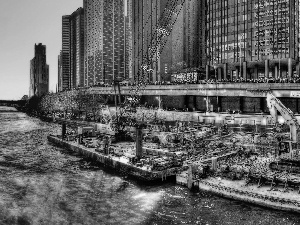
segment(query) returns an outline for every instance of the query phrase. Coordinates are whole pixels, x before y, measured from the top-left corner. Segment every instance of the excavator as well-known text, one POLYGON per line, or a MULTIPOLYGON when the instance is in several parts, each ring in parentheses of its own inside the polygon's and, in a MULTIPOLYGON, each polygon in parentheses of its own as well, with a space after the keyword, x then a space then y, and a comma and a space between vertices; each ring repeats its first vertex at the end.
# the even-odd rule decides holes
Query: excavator
POLYGON ((288 170, 291 172, 300 172, 300 162, 298 159, 298 152, 297 146, 299 139, 299 132, 300 126, 293 112, 288 108, 283 105, 282 102, 271 93, 267 93, 267 105, 269 109, 270 113, 275 124, 277 124, 278 118, 278 113, 279 111, 285 122, 290 128, 290 135, 289 140, 284 140, 284 137, 279 137, 278 140, 279 141, 278 146, 279 151, 278 152, 278 161, 270 163, 270 168, 274 170, 286 171, 288 170))

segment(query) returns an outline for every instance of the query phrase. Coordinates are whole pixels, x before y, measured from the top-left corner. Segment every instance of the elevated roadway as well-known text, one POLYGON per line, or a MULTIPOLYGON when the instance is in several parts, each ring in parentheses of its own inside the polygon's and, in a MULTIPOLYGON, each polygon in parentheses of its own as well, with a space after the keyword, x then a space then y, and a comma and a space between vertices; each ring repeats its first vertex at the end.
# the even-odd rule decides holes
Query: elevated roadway
MULTIPOLYGON (((262 97, 266 97, 267 92, 271 91, 275 97, 285 97, 300 98, 300 83, 229 83, 225 84, 219 83, 215 83, 213 84, 194 84, 172 85, 148 85, 145 89, 140 92, 140 95, 173 95, 180 96, 184 95, 205 96, 229 96, 262 97)), ((113 95, 115 94, 114 87, 91 87, 90 90, 95 93, 100 94, 106 94, 113 95)), ((122 95, 130 95, 131 86, 121 86, 120 89, 122 95)))

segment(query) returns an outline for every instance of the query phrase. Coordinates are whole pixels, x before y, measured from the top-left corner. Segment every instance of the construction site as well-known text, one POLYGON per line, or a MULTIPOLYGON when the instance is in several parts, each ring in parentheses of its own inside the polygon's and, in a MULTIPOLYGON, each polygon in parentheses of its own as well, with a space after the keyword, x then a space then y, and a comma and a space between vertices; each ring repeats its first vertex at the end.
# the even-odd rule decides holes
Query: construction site
MULTIPOLYGON (((300 212, 300 202, 295 200, 300 191, 300 168, 298 142, 299 122, 294 113, 277 98, 279 94, 270 87, 260 96, 271 115, 259 114, 253 115, 210 112, 207 90, 201 95, 206 95, 206 113, 195 112, 187 113, 171 111, 165 111, 160 108, 154 110, 141 107, 141 98, 149 81, 154 82, 160 79, 157 75, 161 65, 159 56, 163 56, 163 51, 172 36, 173 29, 181 18, 187 18, 181 14, 189 12, 188 8, 194 1, 168 1, 162 6, 159 19, 155 18, 155 29, 153 29, 153 23, 152 13, 144 13, 150 17, 143 19, 143 30, 135 32, 138 40, 147 27, 151 30, 148 35, 151 39, 141 43, 134 57, 140 59, 134 69, 134 84, 128 87, 126 94, 122 93, 119 80, 115 79, 113 85, 115 107, 106 107, 102 114, 103 119, 97 123, 86 123, 63 119, 52 118, 63 125, 61 134, 48 135, 48 140, 55 144, 80 153, 116 171, 125 176, 132 176, 144 181, 162 181, 176 178, 176 182, 185 186, 215 193, 227 197, 278 209, 300 212)), ((217 88, 211 95, 218 98, 223 92, 217 88)), ((179 93, 185 94, 189 91, 187 87, 179 93)), ((147 10, 143 5, 135 4, 143 10, 147 10)), ((210 73, 209 68, 206 68, 206 78, 210 73)), ((215 67, 215 75, 219 76, 215 67)), ((188 21, 189 26, 194 21, 188 21)), ((177 43, 173 38, 172 43, 177 43)))

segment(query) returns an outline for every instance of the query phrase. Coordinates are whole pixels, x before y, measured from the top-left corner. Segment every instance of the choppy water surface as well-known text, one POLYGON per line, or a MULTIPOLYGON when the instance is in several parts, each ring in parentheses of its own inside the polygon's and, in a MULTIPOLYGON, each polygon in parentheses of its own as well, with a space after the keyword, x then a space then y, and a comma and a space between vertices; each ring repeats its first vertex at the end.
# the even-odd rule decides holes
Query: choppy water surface
POLYGON ((104 171, 99 167, 65 150, 53 146, 47 143, 46 135, 59 130, 58 125, 42 122, 35 118, 31 118, 22 113, 14 112, 0 112, 0 224, 124 224, 128 225, 135 224, 300 224, 300 215, 271 210, 221 198, 204 193, 193 193, 182 187, 170 184, 147 186, 132 180, 127 180, 112 173, 104 171))

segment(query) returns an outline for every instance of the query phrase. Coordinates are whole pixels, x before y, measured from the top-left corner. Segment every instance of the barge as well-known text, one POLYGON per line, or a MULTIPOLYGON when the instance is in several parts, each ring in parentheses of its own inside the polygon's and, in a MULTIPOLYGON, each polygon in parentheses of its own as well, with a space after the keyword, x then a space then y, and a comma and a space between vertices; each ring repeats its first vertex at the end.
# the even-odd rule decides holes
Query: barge
POLYGON ((48 141, 55 145, 75 152, 86 157, 96 161, 105 167, 112 169, 117 172, 124 175, 133 177, 139 180, 146 181, 163 181, 169 179, 175 178, 176 174, 181 171, 180 167, 167 168, 167 169, 160 171, 152 170, 148 168, 135 165, 131 163, 127 158, 123 157, 118 157, 110 155, 106 155, 96 151, 92 148, 88 148, 75 142, 72 142, 64 140, 59 137, 52 135, 47 136, 48 141))

